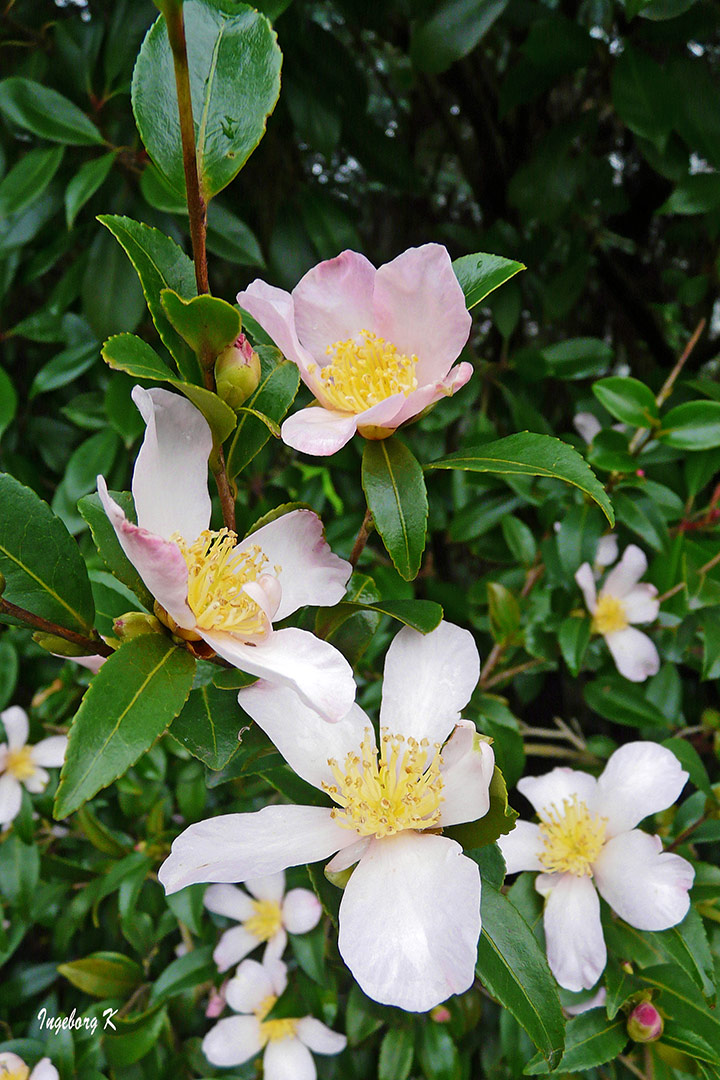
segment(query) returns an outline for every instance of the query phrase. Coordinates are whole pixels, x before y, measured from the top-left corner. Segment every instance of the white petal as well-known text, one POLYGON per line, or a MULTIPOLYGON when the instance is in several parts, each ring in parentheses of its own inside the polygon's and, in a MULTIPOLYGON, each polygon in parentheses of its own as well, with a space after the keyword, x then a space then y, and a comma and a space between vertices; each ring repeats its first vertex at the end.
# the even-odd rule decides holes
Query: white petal
POLYGON ((472 985, 480 930, 480 877, 477 865, 462 854, 461 846, 446 837, 406 831, 371 844, 346 885, 340 907, 338 944, 340 953, 363 991, 374 1000, 410 1011, 426 1011, 455 993, 462 993, 472 985))
POLYGON ((355 338, 362 329, 373 330, 373 292, 376 270, 366 257, 354 251, 346 250, 334 258, 320 263, 305 274, 292 292, 295 314, 295 323, 299 339, 321 366, 328 362, 326 348, 337 342, 355 338))
POLYGON ((372 837, 363 837, 340 851, 326 864, 325 870, 331 873, 339 873, 353 866, 361 859, 371 842, 372 837))
POLYGON ((637 741, 623 745, 611 755, 597 783, 595 810, 607 819, 606 834, 608 838, 632 829, 648 816, 668 808, 677 801, 690 775, 682 769, 678 759, 669 749, 649 741, 637 741))
POLYGON ((12 750, 22 749, 27 743, 29 728, 28 718, 26 712, 18 706, 11 706, 0 714, 6 733, 8 746, 12 750))
POLYGON ((619 673, 631 682, 642 682, 659 671, 660 663, 659 655, 653 642, 646 634, 632 627, 605 635, 605 641, 612 655, 619 673))
POLYGON ((357 752, 367 732, 374 746, 375 738, 370 719, 358 705, 354 704, 348 714, 336 723, 329 724, 301 700, 293 690, 287 687, 261 681, 239 692, 238 700, 241 707, 269 737, 294 771, 309 783, 318 788, 334 779, 327 759, 334 759, 342 763, 350 752, 357 752))
POLYGON ((312 406, 300 410, 285 420, 281 427, 282 441, 287 445, 301 452, 315 456, 328 456, 334 454, 352 439, 357 429, 357 417, 353 414, 327 409, 321 406, 312 406))
POLYGON ((600 919, 600 907, 598 897, 591 878, 587 876, 580 877, 570 874, 560 874, 547 897, 544 912, 544 925, 549 966, 561 986, 573 991, 592 988, 605 968, 607 954, 600 919))
POLYGON ((0 1068, 3 1068, 7 1072, 11 1072, 26 1067, 24 1061, 17 1055, 11 1052, 2 1052, 0 1055, 0 1068))
POLYGON ((625 550, 619 563, 608 573, 600 593, 601 596, 607 595, 622 598, 634 587, 647 570, 647 559, 644 553, 638 546, 631 544, 625 550))
POLYGON ((269 970, 262 964, 254 960, 246 959, 240 964, 234 977, 226 983, 225 994, 227 1002, 236 1013, 250 1013, 255 1011, 266 999, 274 994, 273 981, 269 970))
POLYGON ((517 820, 514 828, 509 834, 498 837, 497 842, 505 861, 507 873, 510 874, 526 870, 532 870, 543 871, 544 867, 538 858, 544 847, 542 836, 538 825, 525 821, 517 820))
POLYGON ((663 850, 660 838, 636 830, 612 838, 605 846, 593 866, 596 883, 602 896, 618 915, 631 925, 641 930, 664 930, 681 922, 689 908, 688 892, 694 880, 694 870, 691 864, 680 856, 663 850))
POLYGON ((283 870, 277 873, 260 877, 254 877, 246 880, 245 885, 249 892, 258 900, 271 900, 279 903, 282 899, 285 891, 285 875, 283 870))
POLYGON ((591 566, 586 562, 581 565, 575 574, 575 580, 583 594, 588 611, 594 615, 597 605, 597 598, 595 582, 591 566))
POLYGON ((605 1005, 607 997, 607 992, 605 987, 601 986, 596 993, 580 1002, 570 1005, 563 1006, 565 1012, 571 1016, 577 1016, 591 1010, 605 1005))
POLYGON ((49 1057, 43 1057, 33 1069, 28 1080, 59 1080, 59 1074, 57 1069, 52 1063, 49 1057))
POLYGON ((210 885, 205 892, 203 900, 205 908, 213 913, 233 919, 238 922, 243 922, 254 914, 255 910, 251 900, 245 891, 231 884, 223 883, 210 885))
POLYGON ((296 1032, 300 1041, 315 1053, 330 1055, 338 1054, 344 1050, 347 1044, 347 1039, 345 1035, 335 1032, 315 1018, 308 1016, 298 1020, 296 1032))
POLYGON ((623 599, 623 605, 628 623, 648 623, 654 621, 657 617, 660 605, 657 596, 657 589, 653 584, 643 583, 636 586, 627 593, 623 599))
POLYGON ((270 963, 281 960, 287 946, 288 939, 285 929, 281 928, 278 932, 271 937, 267 942, 263 954, 263 964, 267 965, 270 963))
POLYGON ((577 431, 586 443, 590 444, 598 433, 602 430, 602 425, 595 415, 589 412, 580 412, 573 417, 573 425, 577 431))
POLYGON ((342 654, 332 645, 307 631, 292 627, 273 631, 265 640, 252 644, 244 643, 233 634, 218 632, 212 633, 202 632, 203 638, 217 653, 236 667, 270 682, 291 687, 305 703, 318 712, 327 721, 336 722, 345 716, 352 707, 356 690, 351 667, 342 654))
POLYGON ((28 792, 35 794, 43 792, 48 784, 50 777, 48 773, 40 767, 36 767, 34 773, 22 781, 28 792))
POLYGON ((517 784, 518 790, 529 800, 540 817, 547 817, 549 812, 553 807, 561 813, 564 801, 570 802, 576 796, 589 807, 595 794, 596 780, 590 774, 566 767, 556 767, 548 773, 535 777, 523 777, 517 784))
POLYGON ((31 749, 31 759, 37 765, 45 767, 62 767, 68 743, 68 736, 58 735, 42 740, 31 749))
POLYGON ((69 660, 85 668, 95 675, 107 658, 98 654, 94 655, 75 657, 66 657, 52 653, 64 661, 69 660))
POLYGON ((255 1016, 231 1016, 220 1020, 208 1033, 202 1041, 202 1051, 211 1064, 222 1067, 240 1065, 257 1055, 262 1048, 263 1042, 261 1035, 260 1023, 255 1016))
POLYGON ((380 724, 394 734, 400 734, 420 740, 427 737, 431 742, 444 741, 460 718, 460 710, 467 704, 479 678, 479 656, 474 639, 468 631, 444 621, 427 635, 405 626, 395 637, 388 650, 385 662, 380 724))
POLYGON ((224 932, 221 936, 213 953, 213 959, 218 969, 222 973, 235 966, 260 945, 260 939, 250 932, 242 925, 237 925, 224 932))
POLYGON ((595 565, 598 567, 606 567, 612 565, 616 560, 618 556, 618 541, 616 533, 611 533, 602 536, 598 542, 595 558, 595 565))
POLYGON ((174 841, 170 855, 161 866, 158 876, 167 893, 175 892, 187 885, 202 882, 236 882, 277 872, 287 867, 320 861, 357 839, 355 833, 336 824, 332 819, 330 809, 325 807, 270 805, 255 813, 223 815, 191 825, 174 841))
POLYGON ((263 1056, 263 1070, 264 1080, 316 1080, 317 1073, 311 1053, 298 1039, 292 1037, 269 1042, 263 1056))
POLYGON ((274 520, 251 534, 239 546, 240 551, 253 544, 258 544, 268 559, 269 568, 277 573, 282 589, 282 598, 274 619, 280 621, 300 607, 306 605, 331 606, 337 604, 345 594, 345 588, 352 571, 351 564, 333 554, 325 539, 322 521, 315 513, 303 509, 293 511, 274 520), (274 570, 279 565, 280 571, 274 570))
POLYGON ((6 773, 0 777, 0 827, 4 827, 10 824, 20 811, 22 799, 22 790, 20 782, 12 775, 6 773))
POLYGON ((443 782, 439 824, 443 827, 476 820, 487 813, 490 805, 489 786, 494 771, 494 753, 490 745, 477 736, 474 724, 462 720, 442 750, 443 765, 439 768, 443 782))
POLYGON ((312 891, 302 888, 297 888, 289 891, 286 895, 282 906, 283 922, 289 933, 296 934, 304 934, 313 929, 318 923, 322 914, 322 907, 318 899, 312 891))

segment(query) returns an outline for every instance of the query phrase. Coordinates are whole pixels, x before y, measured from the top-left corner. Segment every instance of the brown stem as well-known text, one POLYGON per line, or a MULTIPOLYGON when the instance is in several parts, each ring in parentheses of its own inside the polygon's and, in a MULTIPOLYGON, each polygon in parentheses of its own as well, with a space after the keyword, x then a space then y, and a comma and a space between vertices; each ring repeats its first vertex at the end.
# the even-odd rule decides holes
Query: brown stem
POLYGON ((684 829, 667 848, 666 850, 671 852, 675 850, 685 842, 695 831, 698 828, 708 820, 710 816, 711 811, 706 811, 702 816, 693 823, 684 829))
POLYGON ((505 646, 497 643, 493 646, 483 667, 479 682, 480 688, 485 689, 490 684, 492 684, 493 680, 489 680, 489 676, 497 665, 503 654, 505 646))
POLYGON ((365 547, 371 531, 373 527, 371 509, 366 509, 364 518, 357 536, 349 559, 350 564, 355 568, 361 554, 365 547))
POLYGON ((213 473, 217 486, 225 527, 234 532, 236 531, 235 506, 235 498, 228 479, 222 445, 217 450, 218 469, 213 469, 213 473))
MULTIPOLYGON (((685 581, 679 583, 658 597, 658 603, 662 603, 687 587, 685 581)), ((716 565, 720 562, 720 552, 719 552, 705 563, 698 571, 699 576, 703 576, 716 565)))
MULTIPOLYGON (((705 327, 706 320, 703 316, 698 323, 692 335, 656 397, 656 403, 659 409, 671 394, 675 383, 683 368, 693 351, 705 327)), ((637 453, 652 439, 653 433, 642 427, 636 432, 631 441, 628 449, 631 454, 637 453)))
MULTIPOLYGON (((535 658, 507 669, 484 681, 481 678, 481 684, 482 688, 487 690, 531 669, 543 663, 543 660, 535 658)), ((484 672, 487 673, 487 664, 484 672)))
POLYGON ((113 650, 100 638, 90 638, 53 623, 18 606, 0 597, 0 611, 9 615, 40 631, 56 636, 88 650, 88 655, 95 654, 107 657, 113 654, 113 650))

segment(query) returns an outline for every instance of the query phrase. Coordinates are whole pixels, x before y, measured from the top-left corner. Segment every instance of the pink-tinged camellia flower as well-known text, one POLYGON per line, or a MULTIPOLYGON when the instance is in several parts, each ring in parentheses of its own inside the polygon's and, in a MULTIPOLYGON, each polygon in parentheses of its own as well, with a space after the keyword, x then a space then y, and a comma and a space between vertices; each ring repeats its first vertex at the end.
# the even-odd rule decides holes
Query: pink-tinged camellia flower
POLYGON ((589 563, 582 564, 576 573, 575 578, 583 593, 587 607, 592 617, 592 631, 604 637, 619 672, 630 681, 641 682, 658 672, 660 664, 657 648, 647 635, 634 628, 631 624, 653 622, 659 611, 656 587, 649 583, 639 583, 647 568, 647 559, 640 548, 631 544, 626 548, 620 561, 608 574, 598 595, 592 569, 589 563))
POLYGON ((212 912, 235 920, 240 924, 224 932, 212 956, 221 973, 235 965, 259 945, 266 942, 264 960, 281 958, 287 943, 287 932, 294 934, 306 934, 318 924, 322 913, 321 904, 313 892, 298 887, 285 893, 285 875, 282 871, 277 874, 244 881, 250 894, 230 884, 214 884, 207 889, 204 896, 205 907, 212 912))
POLYGON ((452 368, 469 336, 471 320, 447 250, 439 244, 429 244, 410 249, 377 270, 363 255, 349 250, 311 269, 290 293, 257 280, 237 296, 239 304, 255 318, 289 360, 297 364, 302 378, 319 403, 294 414, 282 424, 282 439, 293 448, 314 455, 331 455, 348 442, 357 430, 368 438, 383 438, 435 402, 465 385, 472 373, 471 365, 464 362, 452 368))
POLYGON ((0 828, 9 825, 20 811, 22 798, 22 785, 32 794, 43 792, 50 778, 45 768, 62 766, 68 741, 66 736, 51 736, 32 746, 27 744, 29 726, 27 714, 19 706, 13 706, 0 713, 8 741, 0 745, 0 828))
POLYGON ((339 951, 364 992, 375 1000, 413 1011, 425 1011, 472 985, 480 930, 480 877, 478 867, 453 839, 438 834, 443 827, 478 819, 487 813, 494 752, 459 715, 479 679, 479 656, 470 632, 444 622, 426 636, 405 627, 389 647, 385 663, 379 749, 370 719, 357 705, 336 725, 327 725, 286 687, 271 688, 259 683, 240 692, 240 704, 269 736, 297 775, 328 794, 335 806, 270 805, 255 813, 225 815, 189 826, 176 841, 158 876, 168 893, 201 881, 234 882, 270 874, 289 866, 315 862, 337 853, 327 866, 329 873, 355 868, 343 891, 339 914, 339 951))
POLYGON ((133 473, 132 488, 138 524, 129 522, 120 506, 110 497, 103 477, 98 477, 98 493, 122 547, 162 609, 161 615, 180 636, 203 641, 235 667, 272 682, 288 684, 328 720, 339 720, 351 706, 356 691, 350 666, 338 650, 309 632, 295 628, 273 629, 273 621, 283 620, 303 605, 334 605, 343 597, 352 566, 332 553, 326 542, 320 518, 309 510, 295 510, 268 523, 243 540, 227 529, 210 531, 211 504, 207 481, 208 458, 213 446, 208 422, 188 400, 165 390, 134 388, 133 399, 148 426, 133 473))
POLYGON ((48 1057, 42 1058, 32 1070, 25 1063, 19 1056, 11 1052, 2 1052, 0 1056, 0 1080, 59 1080, 59 1073, 48 1057))
POLYGON ((346 1048, 346 1036, 335 1032, 314 1017, 266 1019, 287 986, 287 967, 281 960, 266 961, 262 964, 246 959, 238 968, 236 975, 226 983, 225 999, 237 1015, 223 1018, 206 1035, 202 1044, 203 1053, 212 1064, 221 1067, 237 1066, 252 1059, 263 1051, 263 1080, 315 1080, 317 1073, 311 1052, 326 1055, 336 1055, 346 1048))
POLYGON ((688 777, 671 751, 652 742, 632 742, 613 752, 598 780, 584 772, 559 766, 543 776, 522 778, 516 786, 538 812, 540 824, 519 821, 512 832, 498 840, 509 874, 523 870, 540 871, 534 886, 545 897, 544 924, 549 965, 560 985, 574 991, 592 988, 606 965, 606 948, 601 925, 598 892, 621 918, 638 930, 661 931, 681 922, 689 910, 688 891, 695 877, 691 864, 676 854, 663 852, 661 840, 635 828, 645 817, 670 807, 678 798, 688 777))

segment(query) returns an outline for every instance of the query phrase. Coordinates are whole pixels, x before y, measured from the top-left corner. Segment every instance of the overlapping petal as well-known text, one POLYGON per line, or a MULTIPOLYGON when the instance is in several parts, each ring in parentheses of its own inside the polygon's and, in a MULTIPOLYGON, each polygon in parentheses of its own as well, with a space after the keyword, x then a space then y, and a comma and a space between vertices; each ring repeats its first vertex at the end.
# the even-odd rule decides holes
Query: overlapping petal
POLYGON ((305 1045, 293 1036, 268 1043, 263 1056, 263 1070, 264 1080, 316 1080, 317 1072, 311 1053, 305 1045))
POLYGON ((600 919, 600 904, 592 880, 589 876, 578 877, 572 874, 539 875, 535 887, 545 895, 544 924, 549 965, 560 985, 574 991, 591 988, 596 983, 605 967, 607 955, 600 919))
POLYGON ((571 801, 576 797, 590 807, 594 797, 597 782, 589 773, 560 766, 543 775, 534 777, 523 777, 517 784, 518 790, 529 800, 540 817, 546 817, 553 808, 561 813, 564 801, 571 801))
POLYGON ((489 788, 494 768, 494 753, 489 743, 480 739, 477 735, 474 724, 468 721, 461 721, 442 750, 443 764, 439 767, 443 782, 439 824, 444 827, 477 820, 487 813, 490 805, 489 788))
POLYGON ((689 774, 682 768, 676 756, 668 749, 653 742, 635 741, 622 746, 612 754, 597 782, 594 808, 606 821, 606 836, 609 838, 632 829, 648 816, 668 808, 678 800, 689 774))
POLYGON ((328 362, 327 348, 337 342, 354 338, 362 328, 372 328, 374 322, 373 299, 376 271, 372 263, 360 253, 348 250, 333 258, 322 262, 307 272, 294 289, 292 295, 294 304, 295 324, 299 341, 321 367, 328 362))
POLYGON ((538 871, 543 872, 544 868, 538 857, 543 849, 543 839, 538 825, 519 819, 510 833, 506 835, 498 837, 497 842, 506 864, 506 870, 508 874, 524 871, 538 871))
POLYGON ((260 1022, 254 1015, 236 1015, 221 1019, 206 1035, 202 1043, 203 1053, 212 1064, 221 1067, 228 1067, 242 1064, 256 1056, 263 1047, 260 1022))
POLYGON ((642 930, 657 931, 666 929, 681 922, 689 909, 688 891, 694 881, 694 869, 688 861, 671 852, 663 852, 661 839, 636 829, 616 836, 607 843, 592 867, 599 892, 617 914, 631 925, 642 930))
POLYGON ((632 682, 641 682, 656 674, 660 667, 660 658, 655 644, 646 634, 632 627, 605 635, 605 641, 612 655, 619 673, 632 682))
POLYGON ((643 551, 636 545, 630 544, 625 550, 620 561, 608 574, 601 590, 601 595, 609 595, 623 599, 634 587, 647 570, 647 559, 643 551))

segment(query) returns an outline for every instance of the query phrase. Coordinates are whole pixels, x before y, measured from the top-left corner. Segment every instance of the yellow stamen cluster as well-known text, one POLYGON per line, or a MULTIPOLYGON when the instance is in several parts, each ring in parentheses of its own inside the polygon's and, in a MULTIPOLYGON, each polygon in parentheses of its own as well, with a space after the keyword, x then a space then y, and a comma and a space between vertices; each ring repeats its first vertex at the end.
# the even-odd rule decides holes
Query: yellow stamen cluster
POLYGON ((599 598, 596 609, 592 619, 592 630, 597 634, 605 635, 626 629, 629 625, 624 606, 621 600, 611 595, 606 595, 599 598))
POLYGON ((35 774, 37 768, 31 757, 32 752, 32 748, 26 745, 19 749, 8 751, 6 759, 6 771, 13 775, 17 780, 22 781, 29 779, 35 774))
POLYGON ((570 873, 579 877, 592 875, 592 863, 599 855, 604 845, 607 819, 590 812, 586 804, 575 795, 571 800, 564 800, 562 811, 553 805, 551 811, 539 826, 545 848, 538 857, 547 872, 570 873))
POLYGON ((272 900, 253 900, 252 905, 255 913, 242 923, 247 931, 253 934, 259 941, 264 942, 275 936, 282 927, 282 911, 279 903, 272 900))
POLYGON ((263 1020, 272 1009, 278 1000, 276 996, 270 994, 255 1011, 255 1015, 261 1023, 261 1037, 263 1044, 270 1042, 292 1037, 296 1034, 298 1018, 281 1018, 269 1020, 263 1020))
POLYGON ((177 533, 170 538, 179 546, 188 567, 188 603, 196 618, 198 627, 203 630, 220 630, 239 635, 247 640, 265 633, 267 620, 259 605, 243 590, 243 585, 258 579, 266 570, 267 558, 258 545, 252 545, 238 553, 236 549, 238 537, 233 531, 224 528, 218 532, 204 530, 193 543, 189 544, 177 533))
MULTIPOLYGON (((335 342, 325 352, 334 359, 320 370, 323 401, 341 411, 358 414, 397 393, 408 395, 419 386, 414 371, 419 358, 400 353, 396 346, 370 331, 363 329, 356 338, 335 342)), ((317 370, 317 366, 313 364, 308 366, 311 373, 317 370)))
POLYGON ((25 1065, 20 1066, 11 1070, 4 1064, 0 1064, 0 1080, 28 1080, 30 1073, 29 1067, 25 1065))
POLYGON ((439 823, 443 781, 440 772, 442 761, 440 754, 441 744, 437 743, 432 758, 428 739, 419 741, 382 731, 380 760, 370 731, 366 730, 359 754, 348 753, 342 768, 334 758, 328 761, 336 782, 332 784, 323 783, 323 787, 340 807, 332 809, 332 815, 339 825, 355 830, 360 836, 386 837, 408 829, 421 830, 436 827, 439 823))

